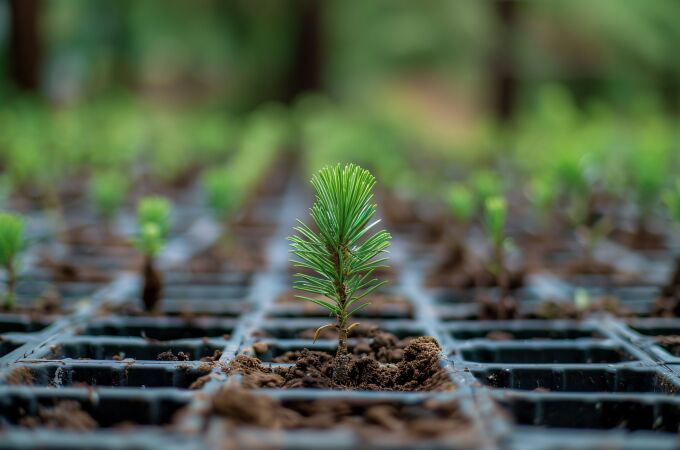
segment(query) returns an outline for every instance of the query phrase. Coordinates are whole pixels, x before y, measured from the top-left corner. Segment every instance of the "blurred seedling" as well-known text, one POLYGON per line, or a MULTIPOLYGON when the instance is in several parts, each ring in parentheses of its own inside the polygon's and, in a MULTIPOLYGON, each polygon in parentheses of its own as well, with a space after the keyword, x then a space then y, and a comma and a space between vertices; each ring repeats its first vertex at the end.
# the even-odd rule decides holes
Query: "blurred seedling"
POLYGON ((18 267, 18 262, 17 257, 24 247, 25 243, 24 233, 25 225, 24 219, 19 215, 3 212, 0 215, 0 265, 5 270, 6 282, 6 289, 4 303, 5 310, 13 310, 15 303, 15 291, 17 279, 18 267))
POLYGON ((121 172, 103 172, 92 177, 90 181, 90 192, 91 200, 98 216, 102 219, 105 229, 105 234, 110 236, 111 230, 111 222, 124 204, 129 186, 128 180, 121 172))
POLYGON ((537 223, 542 230, 547 231, 550 229, 551 221, 550 223, 551 215, 555 205, 558 193, 556 184, 550 172, 544 172, 531 178, 527 187, 527 196, 535 215, 537 223))
POLYGON ((162 275, 156 267, 156 256, 165 245, 170 223, 170 203, 163 197, 145 197, 138 203, 137 219, 138 233, 134 241, 135 246, 139 249, 144 258, 142 267, 143 287, 141 297, 146 311, 153 311, 158 308, 162 294, 162 275))
POLYGON ((492 245, 493 255, 493 260, 490 266, 490 270, 496 276, 498 291, 498 318, 503 319, 507 318, 507 313, 505 305, 505 301, 508 295, 508 274, 505 262, 505 251, 511 244, 511 239, 505 235, 505 227, 507 216, 507 204, 504 198, 496 196, 486 198, 484 212, 484 229, 492 245))
POLYGON ((566 211, 568 219, 575 230, 577 238, 582 250, 582 261, 584 268, 591 268, 594 264, 593 253, 599 242, 607 236, 612 228, 611 219, 607 216, 596 212, 594 206, 593 189, 598 169, 587 154, 579 158, 565 158, 558 163, 556 175, 568 202, 566 211))
POLYGON ((294 288, 327 298, 301 296, 297 298, 312 302, 326 309, 335 319, 335 323, 322 326, 316 330, 315 339, 326 328, 337 328, 339 336, 333 378, 338 384, 347 384, 349 377, 349 358, 347 346, 348 333, 359 323, 349 324, 350 317, 370 304, 360 301, 385 283, 372 276, 375 270, 382 267, 387 258, 378 258, 390 245, 391 235, 383 230, 373 233, 368 233, 379 221, 370 222, 376 211, 372 191, 376 179, 366 170, 352 164, 344 166, 325 167, 312 177, 311 183, 316 190, 316 197, 310 213, 318 233, 299 220, 300 225, 294 228, 298 234, 289 238, 293 254, 299 258, 295 263, 296 267, 310 270, 315 274, 297 273, 294 288))

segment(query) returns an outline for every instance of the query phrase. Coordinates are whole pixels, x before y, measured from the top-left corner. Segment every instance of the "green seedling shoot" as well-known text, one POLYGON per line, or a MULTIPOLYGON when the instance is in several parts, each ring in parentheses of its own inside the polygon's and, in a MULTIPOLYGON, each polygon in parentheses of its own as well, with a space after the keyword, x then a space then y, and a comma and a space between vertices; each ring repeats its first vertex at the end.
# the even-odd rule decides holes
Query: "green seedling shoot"
POLYGON ((13 310, 15 302, 15 290, 17 279, 18 266, 17 256, 23 248, 25 243, 24 234, 25 223, 22 217, 14 214, 2 212, 0 215, 0 264, 5 271, 6 279, 6 290, 4 302, 4 308, 7 310, 13 310))
POLYGON ((300 259, 294 262, 296 266, 310 271, 314 274, 298 273, 293 287, 325 298, 297 296, 301 299, 310 301, 325 308, 335 319, 335 323, 322 326, 316 330, 315 339, 323 329, 332 327, 338 330, 338 343, 333 379, 340 384, 347 384, 349 377, 347 341, 349 333, 358 323, 349 324, 351 316, 370 303, 360 301, 385 283, 372 275, 388 259, 377 257, 386 251, 390 244, 391 235, 383 230, 369 233, 380 221, 370 222, 376 211, 372 191, 376 179, 366 170, 352 164, 344 166, 325 167, 312 177, 311 183, 316 191, 316 197, 310 213, 318 232, 301 222, 294 230, 299 234, 289 238, 293 254, 300 259))
POLYGON ((593 181, 592 179, 598 168, 590 162, 587 154, 579 159, 571 158, 563 159, 558 166, 556 174, 568 201, 567 216, 575 231, 583 252, 582 258, 584 266, 589 267, 593 264, 593 253, 596 246, 611 231, 611 224, 608 216, 598 216, 594 211, 592 189, 593 181))
POLYGON ((499 295, 498 304, 499 306, 498 315, 500 319, 504 319, 506 314, 505 312, 504 301, 508 294, 508 276, 505 264, 505 250, 510 242, 509 238, 505 236, 505 226, 507 214, 507 205, 505 199, 497 196, 493 196, 486 199, 484 206, 484 223, 485 231, 492 245, 493 253, 493 262, 491 266, 491 271, 496 277, 499 295))
POLYGON ((475 213, 476 202, 474 194, 462 184, 454 184, 447 193, 445 199, 449 210, 454 219, 459 223, 467 225, 472 219, 475 213))
POLYGON ((143 280, 142 299, 146 311, 152 311, 156 310, 160 302, 162 294, 162 276, 156 267, 155 257, 161 251, 165 244, 170 222, 170 204, 166 199, 159 197, 146 197, 139 202, 137 216, 138 232, 134 244, 144 256, 142 271, 143 280))
POLYGON ((206 197, 206 201, 208 206, 219 220, 225 221, 235 209, 238 203, 237 188, 233 172, 227 168, 213 168, 205 172, 201 177, 201 181, 206 197))
POLYGON ((557 197, 557 191, 555 183, 549 172, 534 177, 530 180, 527 189, 527 196, 530 202, 538 223, 543 230, 548 230, 550 226, 550 216, 555 204, 557 197))
POLYGON ((128 179, 119 172, 107 172, 95 175, 90 181, 90 187, 91 199, 98 216, 101 217, 106 228, 106 234, 110 234, 110 228, 111 222, 123 205, 125 200, 128 188, 128 179))

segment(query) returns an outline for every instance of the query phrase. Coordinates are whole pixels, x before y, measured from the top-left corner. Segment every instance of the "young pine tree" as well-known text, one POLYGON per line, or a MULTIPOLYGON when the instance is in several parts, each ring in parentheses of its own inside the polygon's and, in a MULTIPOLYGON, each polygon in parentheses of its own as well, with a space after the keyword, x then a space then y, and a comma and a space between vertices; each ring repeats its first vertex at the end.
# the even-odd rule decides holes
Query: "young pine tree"
POLYGON ((142 253, 144 258, 142 270, 143 280, 142 298, 146 311, 154 311, 159 305, 162 294, 162 276, 156 267, 155 257, 165 244, 170 222, 170 204, 166 199, 159 197, 146 197, 139 202, 137 216, 138 234, 135 240, 135 245, 142 253))
POLYGON ((103 172, 95 175, 90 181, 90 190, 91 200, 99 217, 103 220, 106 235, 110 235, 111 231, 111 222, 122 206, 125 200, 129 184, 127 178, 119 172, 103 172))
POLYGON ((20 216, 9 213, 0 213, 0 264, 6 273, 6 290, 4 302, 4 308, 7 310, 13 310, 15 301, 15 290, 17 278, 17 259, 18 253, 24 248, 24 219, 20 216))
POLYGON ((352 164, 344 166, 325 167, 312 177, 311 183, 316 191, 315 202, 309 211, 318 232, 300 221, 300 226, 293 228, 300 234, 290 237, 292 253, 300 259, 295 262, 297 267, 307 269, 314 274, 298 273, 294 288, 327 298, 297 296, 326 308, 335 319, 335 323, 322 326, 316 332, 317 337, 323 328, 336 327, 339 334, 335 365, 334 380, 340 384, 347 384, 349 376, 347 341, 349 331, 358 324, 349 324, 351 316, 369 304, 359 301, 385 283, 372 275, 388 258, 376 258, 390 246, 391 235, 383 230, 371 234, 370 232, 379 221, 370 222, 376 211, 372 191, 376 181, 370 172, 352 164))
POLYGON ((505 252, 506 248, 509 244, 509 239, 505 234, 505 226, 507 214, 507 205, 505 199, 497 196, 493 196, 486 199, 484 206, 484 221, 485 231, 491 242, 493 250, 493 261, 491 267, 492 274, 496 275, 498 291, 497 316, 500 320, 507 319, 511 311, 507 310, 508 291, 509 287, 508 273, 505 261, 505 252))

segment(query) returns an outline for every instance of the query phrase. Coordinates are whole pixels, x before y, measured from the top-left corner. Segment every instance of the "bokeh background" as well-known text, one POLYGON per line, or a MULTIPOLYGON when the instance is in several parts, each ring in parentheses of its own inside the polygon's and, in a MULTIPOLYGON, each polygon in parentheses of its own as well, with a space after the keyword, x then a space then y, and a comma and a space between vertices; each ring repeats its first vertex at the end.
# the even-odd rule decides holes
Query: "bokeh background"
MULTIPOLYGON (((173 183, 186 178, 198 167, 221 161, 230 148, 241 145, 243 130, 252 125, 255 112, 273 122, 297 125, 294 146, 308 149, 311 168, 329 160, 360 160, 379 153, 386 175, 392 166, 426 164, 429 158, 486 162, 508 152, 530 153, 526 163, 554 151, 555 146, 593 147, 596 140, 625 153, 662 145, 670 155, 680 98, 680 59, 676 57, 680 33, 680 3, 666 0, 562 0, 546 1, 464 0, 371 0, 192 0, 0 0, 0 152, 14 188, 31 188, 80 170, 95 171, 133 163, 173 183)), ((395 182, 407 185, 408 175, 395 182)))

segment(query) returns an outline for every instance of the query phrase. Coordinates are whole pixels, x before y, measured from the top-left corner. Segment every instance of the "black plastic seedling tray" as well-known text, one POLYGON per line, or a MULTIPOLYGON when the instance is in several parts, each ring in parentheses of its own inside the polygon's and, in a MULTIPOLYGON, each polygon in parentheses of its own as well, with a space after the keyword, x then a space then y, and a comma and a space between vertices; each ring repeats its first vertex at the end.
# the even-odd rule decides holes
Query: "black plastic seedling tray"
MULTIPOLYGON (((435 336, 441 347, 441 361, 456 389, 451 392, 382 392, 315 389, 253 389, 250 393, 271 398, 297 414, 305 415, 341 401, 343 421, 370 424, 375 411, 398 411, 408 429, 416 420, 443 421, 461 426, 450 434, 405 435, 401 429, 366 432, 344 427, 269 430, 251 425, 237 427, 209 414, 213 397, 226 386, 238 386, 241 377, 227 377, 222 368, 237 355, 256 355, 266 363, 288 350, 310 349, 333 352, 336 344, 331 335, 313 342, 308 333, 329 320, 326 314, 301 303, 279 301, 291 290, 287 237, 295 218, 305 215, 298 186, 292 185, 281 198, 266 199, 260 213, 274 231, 261 245, 266 265, 253 273, 190 273, 185 264, 220 235, 198 210, 192 209, 193 222, 185 223, 163 256, 166 286, 161 311, 153 316, 139 312, 139 280, 134 273, 112 272, 112 281, 86 293, 75 288, 73 308, 53 318, 37 320, 26 315, 0 315, 0 449, 217 448, 346 449, 359 448, 562 449, 678 449, 680 416, 680 359, 661 347, 654 336, 679 334, 680 320, 639 319, 627 321, 600 314, 581 320, 527 320, 480 322, 473 291, 424 288, 429 256, 423 251, 414 256, 404 236, 397 236, 390 256, 395 275, 388 292, 404 300, 374 310, 368 309, 357 319, 365 325, 374 325, 401 338, 426 335, 435 336), (37 417, 65 401, 74 401, 98 423, 86 432, 26 424, 26 417, 37 417)), ((528 317, 554 291, 570 296, 575 286, 538 279, 515 293, 528 317)), ((592 287, 622 294, 622 302, 644 313, 649 310, 651 292, 648 286, 610 287, 592 287)), ((105 267, 95 250, 79 249, 93 265, 105 267)), ((358 349, 365 338, 351 337, 350 347, 358 349)))

